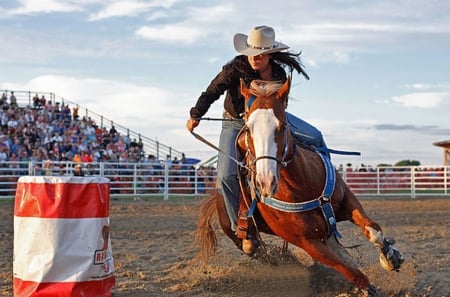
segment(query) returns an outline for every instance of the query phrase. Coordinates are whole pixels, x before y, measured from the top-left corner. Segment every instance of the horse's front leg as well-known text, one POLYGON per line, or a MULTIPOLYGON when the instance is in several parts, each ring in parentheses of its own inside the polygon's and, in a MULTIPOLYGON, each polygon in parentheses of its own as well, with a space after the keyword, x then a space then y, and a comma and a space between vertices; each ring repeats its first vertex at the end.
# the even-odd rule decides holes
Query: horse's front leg
POLYGON ((370 283, 366 275, 364 274, 350 262, 345 260, 345 258, 339 256, 338 251, 335 251, 327 245, 326 240, 315 239, 311 240, 302 240, 301 246, 312 258, 338 271, 343 275, 358 288, 362 290, 367 291, 369 296, 371 296, 375 289, 373 287, 370 283))
POLYGON ((376 223, 372 222, 364 226, 363 231, 366 237, 376 246, 380 256, 379 260, 381 265, 385 270, 392 271, 399 271, 404 259, 400 251, 392 246, 396 243, 394 239, 388 239, 384 237, 381 229, 376 223))
POLYGON ((367 216, 358 200, 348 188, 346 191, 346 196, 344 199, 346 206, 346 212, 351 214, 351 221, 361 227, 363 232, 367 239, 375 245, 380 255, 380 263, 383 268, 389 271, 399 271, 404 259, 400 251, 393 247, 395 240, 391 239, 386 239, 383 234, 381 227, 367 216))

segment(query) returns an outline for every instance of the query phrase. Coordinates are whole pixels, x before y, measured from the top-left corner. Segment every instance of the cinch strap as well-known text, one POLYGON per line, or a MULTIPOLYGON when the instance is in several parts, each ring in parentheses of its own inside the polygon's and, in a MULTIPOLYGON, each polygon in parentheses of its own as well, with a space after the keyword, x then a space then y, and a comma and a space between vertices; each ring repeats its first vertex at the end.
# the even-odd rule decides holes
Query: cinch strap
POLYGON ((337 222, 335 218, 334 212, 330 201, 321 206, 322 212, 326 221, 328 225, 328 235, 329 237, 332 233, 333 234, 338 238, 342 238, 342 235, 338 232, 337 227, 337 222))
POLYGON ((325 156, 321 153, 319 153, 319 155, 323 161, 326 173, 326 180, 323 192, 322 191, 322 196, 326 198, 328 200, 330 199, 334 191, 336 178, 334 168, 329 158, 325 156))

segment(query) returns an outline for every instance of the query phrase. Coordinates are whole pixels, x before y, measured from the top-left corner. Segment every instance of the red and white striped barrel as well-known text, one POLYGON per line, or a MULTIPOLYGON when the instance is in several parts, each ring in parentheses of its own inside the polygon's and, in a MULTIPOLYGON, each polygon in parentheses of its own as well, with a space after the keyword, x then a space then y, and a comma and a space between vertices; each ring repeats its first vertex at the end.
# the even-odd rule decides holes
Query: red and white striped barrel
POLYGON ((114 267, 110 237, 109 199, 110 187, 109 180, 101 177, 63 177, 41 176, 22 176, 18 181, 15 200, 14 219, 14 245, 13 276, 14 296, 42 296, 49 297, 78 296, 109 297, 115 284, 114 267))

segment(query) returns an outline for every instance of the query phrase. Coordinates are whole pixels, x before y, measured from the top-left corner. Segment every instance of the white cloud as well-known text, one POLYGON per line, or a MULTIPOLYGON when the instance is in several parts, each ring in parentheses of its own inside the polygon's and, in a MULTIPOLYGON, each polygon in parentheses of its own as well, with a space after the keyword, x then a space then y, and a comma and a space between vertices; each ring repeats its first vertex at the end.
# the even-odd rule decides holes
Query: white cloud
POLYGON ((31 14, 42 13, 61 12, 65 12, 82 11, 82 1, 70 0, 60 1, 62 0, 41 0, 37 1, 33 0, 19 0, 20 6, 17 8, 9 11, 10 14, 31 14))
POLYGON ((421 93, 412 93, 399 96, 392 98, 392 101, 407 107, 428 108, 435 108, 439 106, 447 101, 450 101, 450 93, 446 92, 423 92, 421 93))
POLYGON ((153 27, 147 26, 143 26, 135 31, 135 35, 141 38, 145 39, 158 41, 173 42, 192 43, 200 39, 205 35, 205 31, 198 28, 181 24, 174 24, 176 25, 157 26, 153 27))
MULTIPOLYGON (((110 3, 108 2, 103 9, 96 13, 90 15, 89 19, 92 21, 96 21, 116 17, 120 17, 124 16, 129 17, 133 17, 147 13, 153 9, 163 8, 167 9, 171 7, 177 1, 149 1, 130 0, 126 1, 118 1, 110 3)), ((152 16, 159 16, 161 13, 156 12, 152 16)))
POLYGON ((414 84, 409 84, 405 86, 408 89, 420 90, 421 91, 433 89, 450 89, 450 83, 438 83, 434 84, 428 83, 412 83, 414 84))
POLYGON ((228 3, 220 5, 207 7, 195 7, 191 8, 188 14, 191 20, 197 22, 210 22, 217 23, 222 20, 231 18, 234 11, 234 7, 232 3, 228 3))
POLYGON ((56 94, 58 97, 62 97, 69 101, 74 102, 86 107, 95 112, 101 112, 106 116, 129 121, 134 117, 144 117, 164 114, 170 111, 173 107, 169 104, 172 95, 166 91, 157 87, 142 86, 110 80, 91 78, 80 78, 56 75, 45 75, 34 78, 23 84, 3 84, 2 88, 13 90, 46 90, 56 94), (151 105, 151 108, 142 108, 151 105))

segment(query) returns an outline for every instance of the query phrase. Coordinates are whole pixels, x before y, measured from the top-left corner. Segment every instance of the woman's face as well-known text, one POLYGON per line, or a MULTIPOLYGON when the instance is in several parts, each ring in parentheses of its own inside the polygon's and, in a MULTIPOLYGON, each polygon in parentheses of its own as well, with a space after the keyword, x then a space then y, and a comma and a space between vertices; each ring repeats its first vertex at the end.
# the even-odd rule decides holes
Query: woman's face
POLYGON ((262 54, 264 55, 250 56, 248 56, 248 61, 253 70, 258 71, 260 72, 265 70, 268 66, 269 65, 270 55, 266 54, 262 54))

